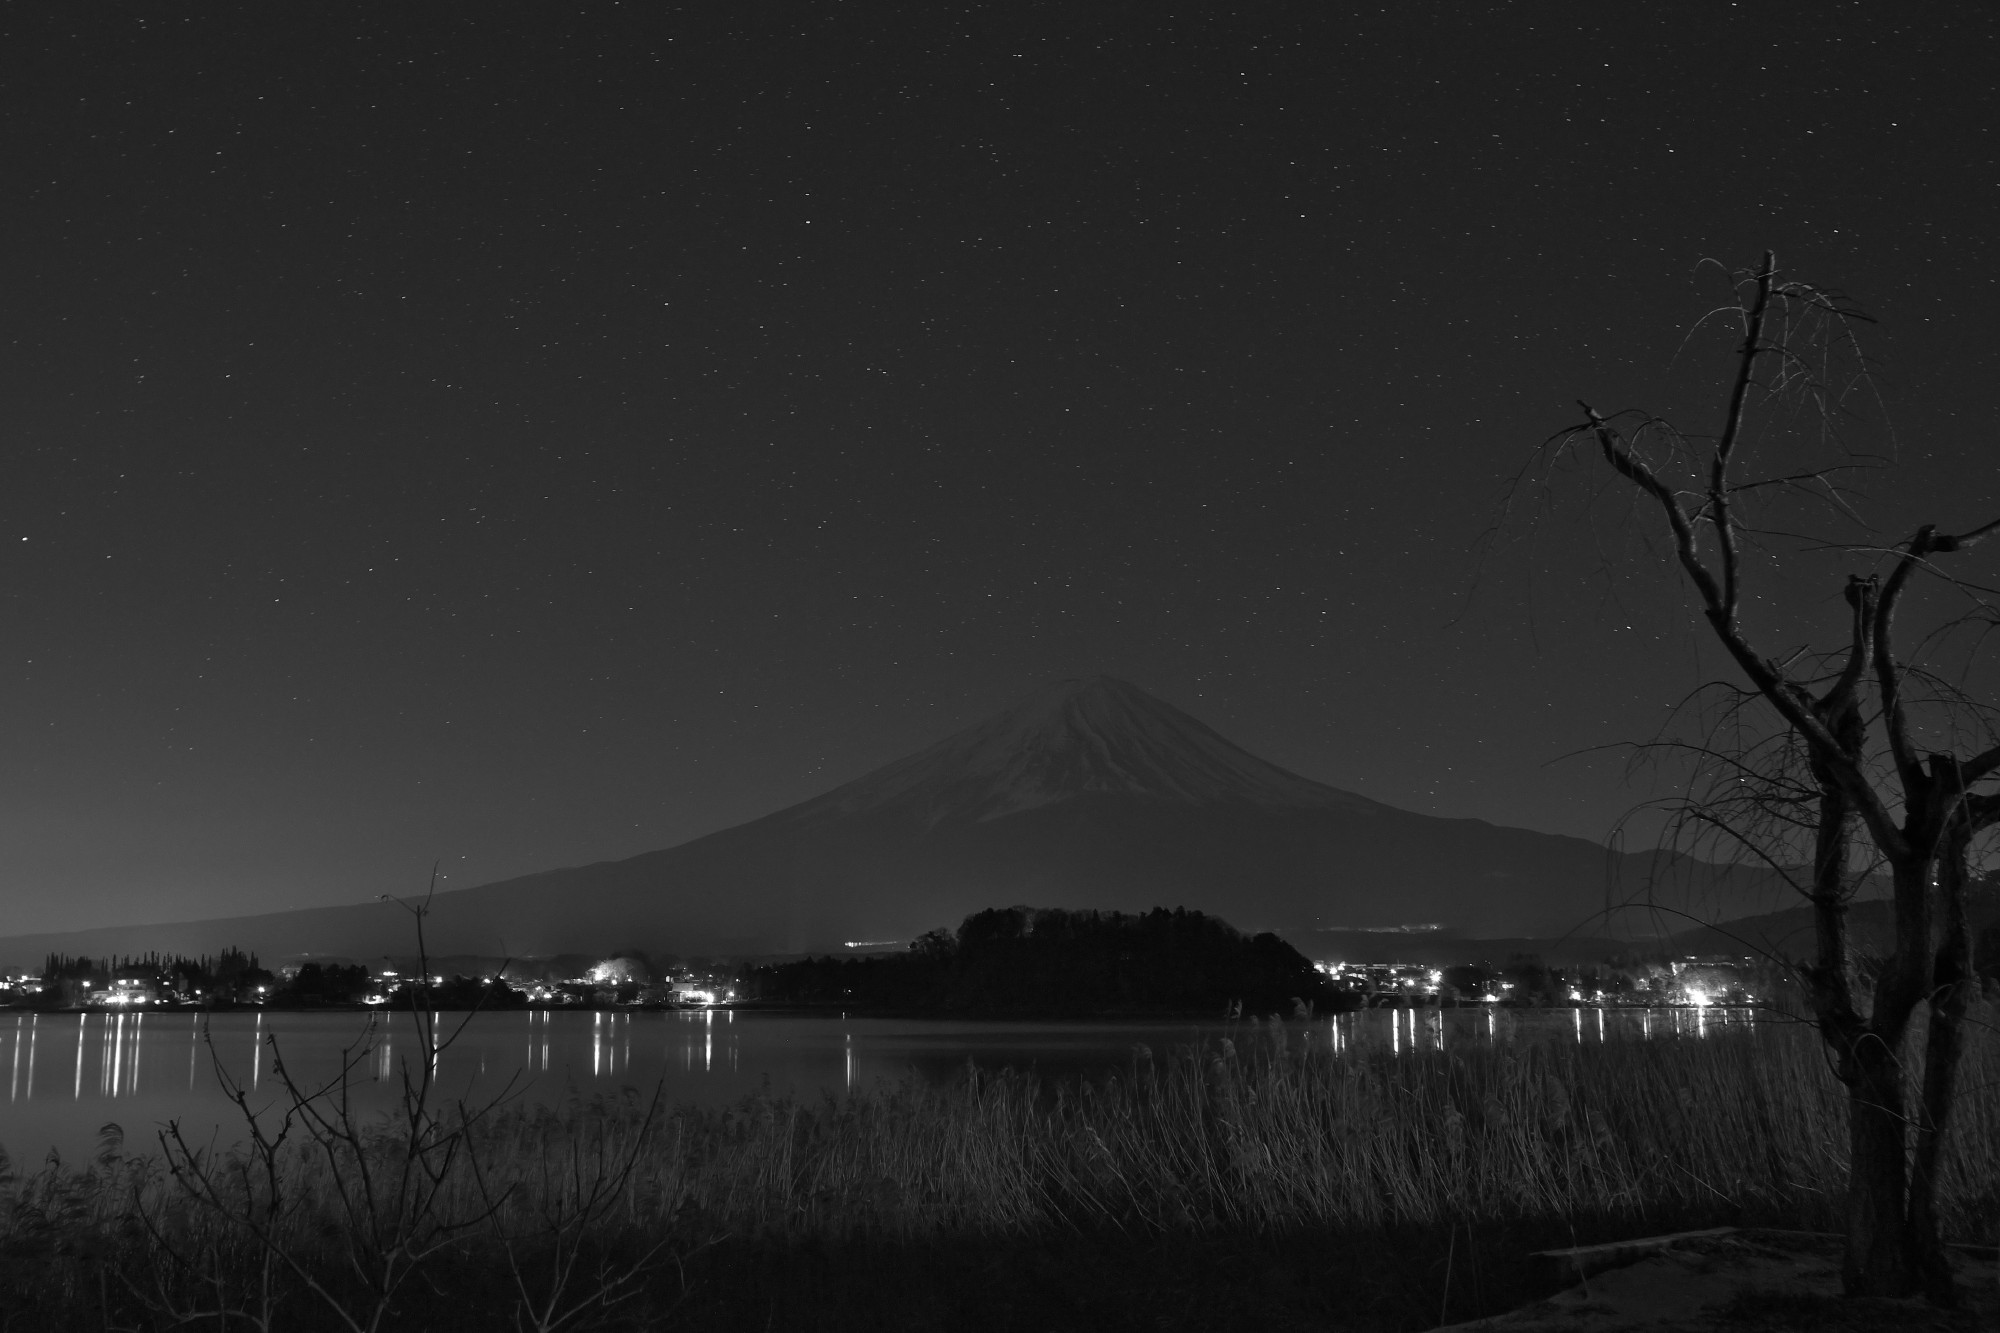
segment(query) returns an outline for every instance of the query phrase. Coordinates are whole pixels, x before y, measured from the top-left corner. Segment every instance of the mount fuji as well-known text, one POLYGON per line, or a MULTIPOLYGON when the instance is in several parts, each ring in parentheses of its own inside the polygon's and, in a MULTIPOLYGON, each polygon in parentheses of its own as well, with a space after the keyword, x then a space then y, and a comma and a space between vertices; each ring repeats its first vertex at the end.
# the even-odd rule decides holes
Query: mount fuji
MULTIPOLYGON (((799 805, 662 851, 437 894, 426 927, 433 953, 540 955, 636 948, 687 955, 799 953, 905 940, 983 908, 1009 904, 1136 911, 1158 906, 1197 907, 1247 930, 1278 930, 1304 945, 1314 929, 1387 930, 1424 922, 1478 938, 1602 934, 1606 906, 1643 899, 1651 886, 1701 881, 1710 920, 1770 907, 1757 876, 1657 852, 1618 854, 1580 839, 1404 811, 1294 774, 1248 753, 1188 714, 1121 680, 1103 677, 1056 682, 969 729, 799 805)), ((271 957, 300 952, 370 956, 408 950, 409 916, 387 904, 373 903, 166 926, 122 927, 0 941, 0 957, 66 953, 213 951, 231 943, 271 957)))

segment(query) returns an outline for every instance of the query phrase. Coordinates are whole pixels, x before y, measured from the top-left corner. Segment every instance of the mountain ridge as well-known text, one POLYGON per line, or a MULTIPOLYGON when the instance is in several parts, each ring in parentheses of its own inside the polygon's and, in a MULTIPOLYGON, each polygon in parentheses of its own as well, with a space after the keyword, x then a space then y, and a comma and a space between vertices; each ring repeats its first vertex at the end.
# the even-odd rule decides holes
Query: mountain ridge
MULTIPOLYGON (((1735 867, 1707 867, 1670 853, 1615 853, 1580 839, 1401 810, 1294 774, 1245 751, 1202 722, 1124 681, 1097 677, 1057 682, 926 748, 786 809, 667 848, 618 860, 547 870, 435 896, 426 924, 431 946, 441 952, 541 955, 634 948, 683 954, 767 955, 842 948, 847 941, 907 939, 981 909, 1012 904, 1133 911, 1182 905, 1222 917, 1242 929, 1299 933, 1331 926, 1377 928, 1412 921, 1444 921, 1468 934, 1507 937, 1561 934, 1677 878, 1711 880, 1712 920, 1763 909, 1752 893, 1769 878, 1735 867)), ((0 955, 211 950, 232 944, 274 955, 308 951, 366 957, 408 950, 409 914, 380 902, 151 926, 111 927, 0 940, 0 955)))

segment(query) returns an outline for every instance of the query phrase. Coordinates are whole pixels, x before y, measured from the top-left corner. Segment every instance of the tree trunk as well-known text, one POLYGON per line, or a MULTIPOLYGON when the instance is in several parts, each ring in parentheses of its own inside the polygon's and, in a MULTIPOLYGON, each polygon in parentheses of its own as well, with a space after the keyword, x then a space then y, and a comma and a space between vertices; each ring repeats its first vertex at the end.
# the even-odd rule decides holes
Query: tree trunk
POLYGON ((1905 1246, 1906 1153, 1907 1125, 1896 1041, 1871 1031, 1849 1048, 1842 1075, 1849 1088, 1850 1132, 1850 1177, 1847 1200, 1843 1287, 1848 1296, 1905 1297, 1917 1288, 1905 1246))
POLYGON ((1936 1211, 1936 1192, 1940 1160, 1948 1132, 1962 1042, 1961 1025, 1966 1008, 1964 981, 1941 987, 1928 1022, 1925 1071, 1906 1221, 1906 1248, 1909 1265, 1920 1278, 1926 1301, 1945 1308, 1955 1308, 1959 1300, 1947 1253, 1943 1247, 1936 1211))
POLYGON ((1962 833, 1951 840, 1940 859, 1938 877, 1943 935, 1934 964, 1917 1135, 1908 1194, 1905 1241, 1906 1259, 1930 1303, 1947 1308, 1956 1307, 1958 1296, 1947 1254, 1942 1245, 1936 1212, 1938 1174, 1956 1088, 1956 1075, 1963 1047, 1962 1026, 1971 990, 1971 954, 1965 907, 1966 880, 1965 837, 1962 833))

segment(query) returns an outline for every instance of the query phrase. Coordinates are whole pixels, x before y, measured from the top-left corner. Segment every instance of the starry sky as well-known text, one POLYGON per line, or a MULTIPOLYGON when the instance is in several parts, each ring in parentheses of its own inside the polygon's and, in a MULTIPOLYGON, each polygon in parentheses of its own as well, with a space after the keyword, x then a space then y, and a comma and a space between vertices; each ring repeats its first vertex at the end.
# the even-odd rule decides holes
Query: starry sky
MULTIPOLYGON (((1404 807, 1602 839, 1637 798, 1618 755, 1576 752, 1640 736, 1713 664, 1680 593, 1582 472, 1554 483, 1531 522, 1505 506, 1507 482, 1586 397, 1605 406, 1706 402, 1728 342, 1700 317, 1730 295, 1722 273, 1774 248, 1788 271, 1841 288, 1881 322, 1866 333, 1898 470, 1873 484, 1889 513, 1967 526, 2000 511, 1995 17, 1987 5, 1474 4, 517 4, 8 6, 0 255, 0 933, 269 910, 417 890, 438 860, 452 887, 664 847, 806 798, 967 725, 1053 677, 1109 673, 1135 682, 1297 772, 1404 807)), ((1785 606, 1813 633, 1839 587, 1808 582, 1785 606)))

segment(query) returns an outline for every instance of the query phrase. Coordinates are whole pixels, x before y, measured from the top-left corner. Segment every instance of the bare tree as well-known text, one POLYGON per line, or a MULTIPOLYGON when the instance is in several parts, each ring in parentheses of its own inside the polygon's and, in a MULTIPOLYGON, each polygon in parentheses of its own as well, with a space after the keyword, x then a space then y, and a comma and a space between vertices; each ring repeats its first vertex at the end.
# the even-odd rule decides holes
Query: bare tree
POLYGON ((1850 1179, 1846 1208, 1845 1286, 1850 1295, 1924 1295, 1942 1305, 1957 1299, 1936 1218, 1940 1157, 1951 1122, 1963 1022, 1974 991, 1966 907, 1974 838, 2000 820, 2000 744, 1977 748, 1980 728, 1966 725, 1968 699, 1926 668, 1921 650, 1936 634, 1900 645, 1898 617, 1927 579, 1972 598, 1970 607, 1941 617, 1947 624, 1994 623, 1977 589, 1953 576, 1947 564, 2000 527, 2000 519, 1953 532, 1928 524, 1898 542, 1865 537, 1818 543, 1775 529, 1769 503, 1810 499, 1857 523, 1842 471, 1856 465, 1837 438, 1847 380, 1836 380, 1835 362, 1859 368, 1850 329, 1858 314, 1836 293, 1782 276, 1768 252, 1757 269, 1735 274, 1735 303, 1723 309, 1742 329, 1718 431, 1697 436, 1645 412, 1602 413, 1582 402, 1586 419, 1551 439, 1555 457, 1596 454, 1663 528, 1672 560, 1741 681, 1739 688, 1774 724, 1757 746, 1716 752, 1698 814, 1798 881, 1813 908, 1816 944, 1804 972, 1816 1021, 1850 1101, 1850 1179), (1844 623, 1829 653, 1773 655, 1745 622, 1746 581, 1771 576, 1769 558, 1776 543, 1845 560, 1844 623), (1894 926, 1892 949, 1867 978, 1858 973, 1846 914, 1871 867, 1889 880, 1894 926), (1802 423, 1825 454, 1801 466, 1772 442, 1802 423), (1925 1008, 1920 1079, 1905 1058, 1920 1007, 1925 1008), (1808 865, 1785 864, 1788 842, 1808 865))

